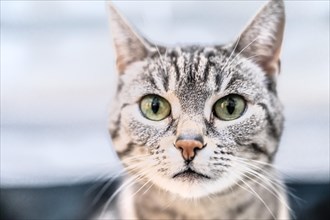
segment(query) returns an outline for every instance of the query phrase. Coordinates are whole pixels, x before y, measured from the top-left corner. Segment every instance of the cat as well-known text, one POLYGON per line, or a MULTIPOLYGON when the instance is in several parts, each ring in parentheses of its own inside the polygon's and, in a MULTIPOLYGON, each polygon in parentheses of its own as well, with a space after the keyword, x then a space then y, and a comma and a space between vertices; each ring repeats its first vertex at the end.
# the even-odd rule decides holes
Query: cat
POLYGON ((280 54, 285 22, 284 2, 280 0, 270 0, 265 5, 235 40, 229 44, 205 46, 198 45, 169 47, 154 44, 136 32, 110 2, 109 7, 111 17, 110 22, 116 57, 116 69, 118 73, 118 83, 115 101, 110 117, 109 129, 115 149, 125 169, 126 175, 122 184, 104 207, 100 218, 107 219, 290 219, 290 209, 287 203, 286 190, 271 164, 277 151, 284 124, 283 108, 277 94, 276 84, 280 69, 280 54), (115 205, 111 204, 118 193, 115 205))

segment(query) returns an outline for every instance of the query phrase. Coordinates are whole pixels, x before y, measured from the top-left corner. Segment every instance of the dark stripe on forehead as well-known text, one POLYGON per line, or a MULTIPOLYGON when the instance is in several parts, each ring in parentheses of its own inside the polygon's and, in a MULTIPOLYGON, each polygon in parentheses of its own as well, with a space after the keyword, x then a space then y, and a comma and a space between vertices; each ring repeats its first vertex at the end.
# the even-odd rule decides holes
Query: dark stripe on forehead
POLYGON ((187 78, 188 82, 192 82, 195 81, 195 73, 193 69, 193 55, 189 53, 186 53, 186 54, 188 57, 189 58, 185 60, 185 64, 183 65, 185 65, 184 69, 187 74, 187 78))
POLYGON ((163 78, 161 78, 163 85, 165 91, 168 91, 169 83, 169 77, 167 69, 163 69, 167 67, 164 66, 161 71, 161 77, 163 78))
POLYGON ((178 56, 179 56, 177 51, 174 50, 170 52, 169 55, 171 59, 172 62, 171 62, 174 68, 176 76, 176 81, 179 81, 180 77, 180 70, 178 66, 178 56))
MULTIPOLYGON (((157 64, 156 71, 157 71, 156 76, 153 76, 156 74, 151 74, 151 77, 159 77, 161 79, 162 85, 165 91, 168 91, 168 83, 169 78, 168 71, 166 63, 166 54, 163 53, 167 53, 167 49, 163 47, 157 47, 161 49, 159 49, 156 54, 159 56, 157 56, 158 62, 155 62, 156 66, 157 64)), ((156 83, 154 83, 157 89, 160 90, 160 88, 158 88, 156 83)), ((154 79, 153 79, 154 82, 158 80, 154 79)))
POLYGON ((157 88, 157 85, 154 78, 152 74, 151 73, 149 74, 148 75, 144 80, 149 82, 150 83, 152 87, 157 88))
POLYGON ((197 72, 199 80, 200 80, 204 77, 203 76, 200 72, 200 68, 199 70, 200 67, 201 55, 203 51, 202 49, 199 49, 195 52, 194 57, 194 61, 193 59, 194 65, 194 70, 196 74, 197 72))
POLYGON ((177 59, 176 57, 173 63, 175 69, 176 77, 176 81, 179 81, 180 77, 180 71, 177 63, 177 59))
POLYGON ((160 86, 163 87, 164 91, 168 86, 168 77, 167 75, 161 66, 157 69, 153 70, 153 72, 149 72, 148 74, 144 74, 144 75, 141 81, 143 81, 143 83, 146 83, 154 89, 160 91, 162 91, 162 87, 161 89, 160 86), (159 82, 160 81, 161 83, 161 85, 159 85, 160 83, 157 83, 157 81, 159 82))
POLYGON ((207 61, 204 68, 203 75, 203 81, 206 82, 208 78, 210 69, 209 66, 210 68, 210 63, 208 59, 207 60, 207 61))
POLYGON ((210 62, 211 57, 214 57, 215 55, 213 51, 207 51, 209 52, 204 52, 204 54, 203 54, 207 61, 204 67, 203 75, 202 75, 204 83, 205 82, 209 79, 208 78, 210 70, 210 66, 214 63, 210 62))
POLYGON ((215 79, 215 83, 217 86, 215 90, 215 92, 219 92, 221 88, 222 80, 222 78, 219 72, 217 75, 216 73, 215 79))
POLYGON ((236 73, 237 74, 230 74, 231 77, 229 81, 226 85, 225 90, 229 89, 229 87, 233 85, 235 81, 240 80, 244 81, 244 78, 240 75, 236 73))
POLYGON ((206 58, 209 59, 210 59, 210 58, 215 56, 215 51, 213 50, 209 50, 205 51, 206 50, 203 51, 206 58))
POLYGON ((194 70, 197 74, 199 72, 200 58, 200 54, 199 56, 200 52, 199 52, 195 55, 194 60, 194 70))

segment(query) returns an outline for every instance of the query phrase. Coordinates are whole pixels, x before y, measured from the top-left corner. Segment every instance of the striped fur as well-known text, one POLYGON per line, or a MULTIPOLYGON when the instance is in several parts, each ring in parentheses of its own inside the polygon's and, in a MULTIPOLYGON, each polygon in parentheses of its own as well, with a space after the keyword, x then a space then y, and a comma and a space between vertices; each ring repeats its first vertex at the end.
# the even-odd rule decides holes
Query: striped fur
POLYGON ((117 57, 117 64, 119 75, 116 102, 111 112, 109 128, 112 140, 119 157, 129 173, 126 179, 135 178, 121 193, 118 205, 119 215, 112 218, 132 219, 279 219, 288 218, 284 189, 277 183, 279 181, 272 167, 268 165, 273 159, 278 147, 283 127, 282 107, 276 93, 276 79, 279 69, 279 54, 284 24, 284 6, 282 1, 270 1, 259 13, 237 40, 230 44, 219 46, 201 46, 169 47, 157 46, 144 39, 132 30, 125 19, 110 5, 112 30, 117 57), (203 136, 206 147, 199 151, 189 166, 198 172, 208 177, 208 179, 174 179, 174 175, 183 170, 186 165, 179 150, 172 145, 181 133, 197 133, 203 136), (243 96, 247 102, 247 109, 240 118, 230 121, 221 121, 213 115, 213 106, 216 101, 229 94, 237 94, 243 96), (144 118, 139 109, 139 102, 146 94, 156 94, 168 100, 171 106, 171 115, 161 121, 152 121, 144 118))

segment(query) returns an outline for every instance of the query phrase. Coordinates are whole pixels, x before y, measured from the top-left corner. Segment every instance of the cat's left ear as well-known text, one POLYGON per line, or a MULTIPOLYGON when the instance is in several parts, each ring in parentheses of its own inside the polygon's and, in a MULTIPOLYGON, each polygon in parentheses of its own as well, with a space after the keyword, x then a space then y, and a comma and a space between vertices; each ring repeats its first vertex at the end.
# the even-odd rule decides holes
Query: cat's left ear
POLYGON ((150 44, 131 27, 127 21, 118 11, 110 1, 108 6, 110 13, 110 24, 111 32, 113 39, 114 47, 116 55, 116 62, 118 73, 124 73, 124 71, 128 65, 134 62, 142 60, 147 56, 150 48, 150 44))
POLYGON ((245 57, 253 59, 272 79, 275 75, 279 73, 280 69, 280 60, 279 58, 280 54, 285 22, 285 17, 284 2, 281 0, 270 0, 260 11, 250 23, 240 36, 236 50, 237 52, 241 52, 245 57))

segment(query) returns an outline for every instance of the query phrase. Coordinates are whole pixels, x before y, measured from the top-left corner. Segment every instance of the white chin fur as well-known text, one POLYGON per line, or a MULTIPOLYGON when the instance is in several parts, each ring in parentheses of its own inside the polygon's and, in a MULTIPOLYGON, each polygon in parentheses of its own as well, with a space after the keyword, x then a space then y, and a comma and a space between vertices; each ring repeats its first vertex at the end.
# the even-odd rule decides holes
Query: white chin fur
POLYGON ((171 185, 166 185, 165 191, 166 190, 183 198, 190 199, 192 199, 204 197, 209 195, 211 193, 205 190, 206 184, 201 181, 190 181, 185 182, 177 180, 173 180, 172 182, 171 180, 171 185))
POLYGON ((213 194, 219 193, 227 189, 232 185, 231 181, 226 180, 226 178, 222 178, 217 180, 210 179, 200 180, 184 181, 180 179, 168 179, 161 177, 157 177, 159 178, 154 178, 154 183, 160 188, 166 191, 185 199, 196 199, 212 195, 213 194))

